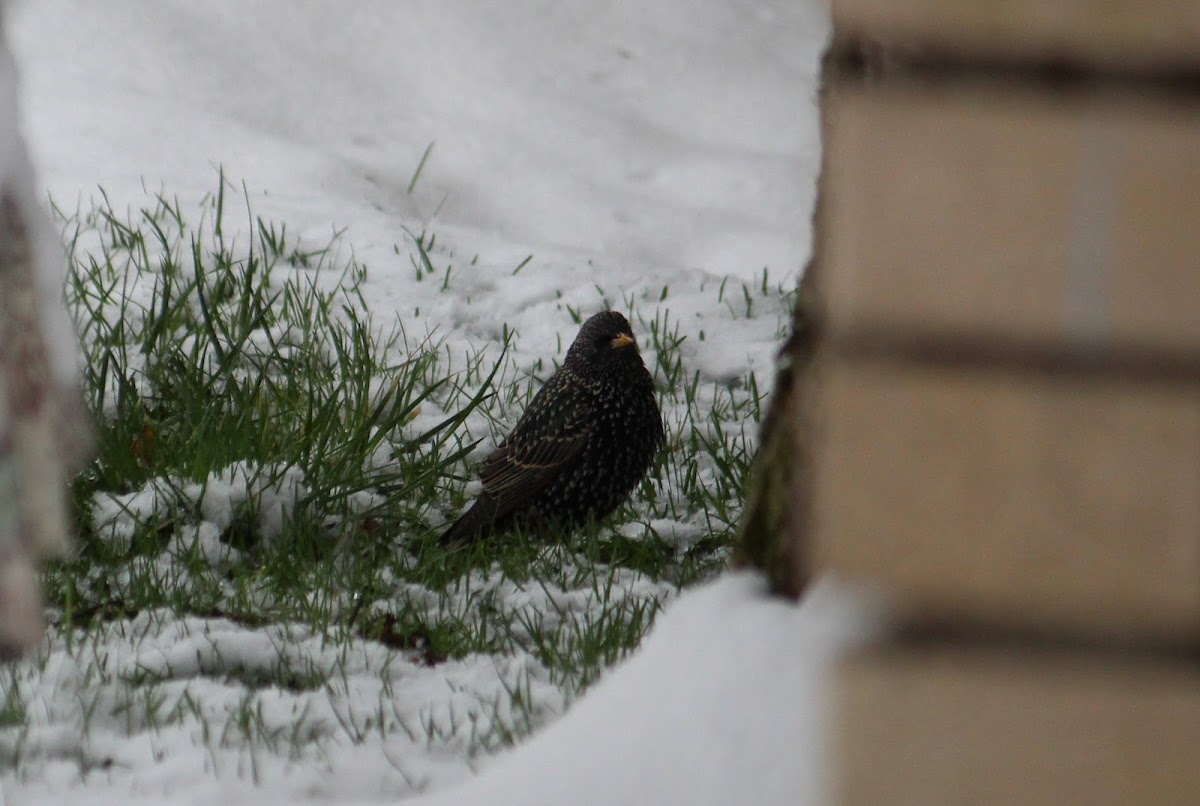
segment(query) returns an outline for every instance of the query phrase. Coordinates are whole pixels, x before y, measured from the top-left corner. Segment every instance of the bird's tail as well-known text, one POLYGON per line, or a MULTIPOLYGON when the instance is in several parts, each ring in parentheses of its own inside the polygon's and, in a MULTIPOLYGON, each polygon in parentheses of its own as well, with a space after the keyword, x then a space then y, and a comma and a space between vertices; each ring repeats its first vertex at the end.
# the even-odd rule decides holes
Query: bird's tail
POLYGON ((492 524, 492 507, 481 497, 448 529, 444 532, 439 540, 440 545, 447 547, 463 546, 471 543, 483 536, 490 528, 492 524))

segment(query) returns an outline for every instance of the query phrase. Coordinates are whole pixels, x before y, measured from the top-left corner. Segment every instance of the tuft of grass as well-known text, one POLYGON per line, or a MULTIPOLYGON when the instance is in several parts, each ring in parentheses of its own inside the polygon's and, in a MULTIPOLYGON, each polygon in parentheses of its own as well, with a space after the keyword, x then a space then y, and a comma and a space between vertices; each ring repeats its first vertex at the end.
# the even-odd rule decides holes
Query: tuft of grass
POLYGON ((501 363, 494 364, 475 393, 444 419, 408 437, 404 431, 423 405, 451 381, 439 368, 436 343, 409 344, 402 330, 381 331, 372 321, 362 288, 366 272, 353 261, 331 270, 332 245, 308 251, 287 239, 286 228, 253 218, 253 237, 236 244, 225 236, 226 184, 223 180, 198 233, 187 226, 178 203, 160 195, 153 207, 122 217, 106 202, 75 223, 68 301, 75 309, 87 355, 85 375, 88 402, 100 425, 98 459, 73 485, 82 528, 82 551, 50 573, 51 598, 66 609, 68 623, 165 605, 184 613, 219 609, 271 618, 252 605, 250 592, 268 592, 284 617, 330 625, 337 610, 334 588, 315 599, 309 595, 313 583, 356 583, 379 552, 391 549, 381 535, 424 527, 428 506, 474 444, 463 442, 458 427, 483 400, 501 363), (228 578, 214 579, 197 545, 178 541, 232 485, 239 487, 217 537, 222 546, 254 556, 254 563, 236 563, 228 578), (103 591, 85 586, 97 568, 124 570, 124 581, 103 591), (136 560, 169 548, 176 548, 165 568, 136 560), (113 540, 112 522, 123 518, 135 525, 124 541, 113 540), (154 499, 146 511, 131 510, 139 494, 154 499), (330 562, 332 547, 345 546, 341 563, 330 562), (100 503, 122 511, 98 516, 100 503), (82 248, 86 240, 100 245, 91 252, 82 248))
POLYGON ((410 180, 406 189, 406 192, 411 195, 416 188, 422 173, 436 143, 432 141, 426 147, 410 180))

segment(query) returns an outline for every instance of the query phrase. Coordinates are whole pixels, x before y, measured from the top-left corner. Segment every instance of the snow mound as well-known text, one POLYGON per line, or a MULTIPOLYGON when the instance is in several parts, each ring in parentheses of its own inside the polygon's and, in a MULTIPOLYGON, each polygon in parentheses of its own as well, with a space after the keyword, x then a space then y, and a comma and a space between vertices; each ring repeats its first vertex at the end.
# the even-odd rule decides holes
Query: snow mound
POLYGON ((455 790, 420 801, 423 806, 451 806, 486 803, 492 806, 597 806, 622 803, 720 805, 738 803, 787 806, 828 803, 829 672, 837 655, 875 636, 883 619, 878 604, 827 579, 819 582, 800 605, 768 597, 758 575, 737 572, 682 596, 660 619, 638 653, 577 702, 568 715, 489 767, 475 780, 455 790))

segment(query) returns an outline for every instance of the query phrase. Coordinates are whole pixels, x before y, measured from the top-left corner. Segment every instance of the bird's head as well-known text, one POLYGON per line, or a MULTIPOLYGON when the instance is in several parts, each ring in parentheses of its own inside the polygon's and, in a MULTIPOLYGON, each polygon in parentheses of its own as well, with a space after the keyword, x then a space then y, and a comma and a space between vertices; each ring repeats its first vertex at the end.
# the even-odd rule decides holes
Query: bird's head
POLYGON ((615 311, 604 311, 594 315, 585 321, 567 353, 565 363, 578 371, 583 370, 602 371, 608 367, 639 366, 643 364, 629 323, 625 316, 615 311))

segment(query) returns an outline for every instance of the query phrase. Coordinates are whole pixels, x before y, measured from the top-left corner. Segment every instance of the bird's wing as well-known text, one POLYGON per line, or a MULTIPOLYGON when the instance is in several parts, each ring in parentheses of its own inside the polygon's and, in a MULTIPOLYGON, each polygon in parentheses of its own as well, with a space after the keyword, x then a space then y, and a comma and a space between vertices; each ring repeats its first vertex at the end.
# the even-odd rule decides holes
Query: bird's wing
POLYGON ((480 477, 485 491, 496 504, 496 517, 501 517, 527 502, 548 484, 579 455, 586 444, 594 425, 583 417, 572 417, 550 429, 528 429, 519 440, 510 438, 503 443, 488 457, 480 471, 480 477))

